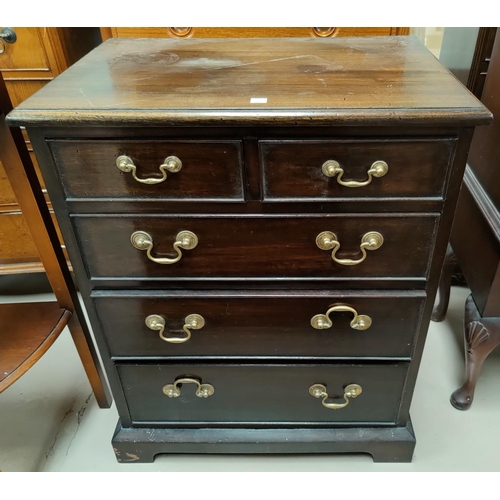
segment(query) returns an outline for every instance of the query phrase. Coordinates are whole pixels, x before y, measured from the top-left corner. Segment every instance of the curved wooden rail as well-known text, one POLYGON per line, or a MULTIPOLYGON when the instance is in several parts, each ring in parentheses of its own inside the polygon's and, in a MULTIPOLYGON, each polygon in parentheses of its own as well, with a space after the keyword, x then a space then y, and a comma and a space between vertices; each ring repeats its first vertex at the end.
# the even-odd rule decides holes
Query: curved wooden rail
POLYGON ((71 310, 61 309, 57 302, 36 302, 34 303, 16 303, 0 304, 0 393, 5 390, 25 373, 38 361, 54 342, 67 324, 72 315, 71 310))

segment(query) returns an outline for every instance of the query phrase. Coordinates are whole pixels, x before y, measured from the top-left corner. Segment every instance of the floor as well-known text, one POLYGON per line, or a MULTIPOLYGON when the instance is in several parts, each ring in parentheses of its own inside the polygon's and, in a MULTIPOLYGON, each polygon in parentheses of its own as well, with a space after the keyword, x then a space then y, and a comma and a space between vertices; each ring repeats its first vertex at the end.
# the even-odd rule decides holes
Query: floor
MULTIPOLYGON (((412 406, 412 420, 418 440, 412 464, 374 464, 369 455, 287 456, 232 456, 166 455, 158 457, 153 464, 118 464, 111 449, 110 440, 117 421, 117 409, 99 409, 92 394, 68 331, 64 331, 45 356, 26 374, 0 396, 0 470, 7 471, 294 471, 500 471, 500 455, 497 450, 500 439, 500 392, 498 388, 500 377, 500 350, 492 354, 486 361, 477 389, 474 404, 468 412, 456 411, 449 403, 450 393, 461 384, 463 377, 463 351, 462 332, 463 306, 468 293, 468 289, 453 287, 447 319, 442 323, 431 323, 412 406)), ((47 296, 37 295, 36 300, 47 300, 47 296)))

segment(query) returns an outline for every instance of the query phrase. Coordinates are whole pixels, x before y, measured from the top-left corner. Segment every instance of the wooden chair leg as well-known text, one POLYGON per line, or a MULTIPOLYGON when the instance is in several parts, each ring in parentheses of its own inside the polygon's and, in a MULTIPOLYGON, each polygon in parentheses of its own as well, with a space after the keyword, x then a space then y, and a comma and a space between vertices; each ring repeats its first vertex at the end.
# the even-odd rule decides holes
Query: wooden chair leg
POLYGON ((97 402, 100 408, 109 408, 111 404, 112 399, 101 364, 98 359, 97 353, 93 344, 87 337, 89 336, 88 331, 86 336, 77 315, 74 315, 69 322, 68 327, 92 389, 97 402))
POLYGON ((500 318, 481 318, 471 294, 466 301, 464 324, 465 357, 466 363, 466 380, 463 385, 452 394, 450 400, 451 404, 456 408, 462 410, 468 409, 472 405, 476 384, 484 361, 494 348, 500 345, 500 318))
POLYGON ((438 300, 434 308, 431 319, 435 322, 439 322, 443 321, 446 315, 449 303, 452 277, 453 271, 457 261, 450 244, 448 244, 444 263, 439 283, 438 300))
POLYGON ((0 145, 1 161, 30 231, 55 296, 60 308, 70 311, 74 314, 69 321, 68 326, 99 406, 106 409, 111 405, 112 399, 103 370, 79 301, 57 233, 21 130, 16 127, 9 129, 5 121, 5 115, 13 109, 3 80, 0 73, 0 145))

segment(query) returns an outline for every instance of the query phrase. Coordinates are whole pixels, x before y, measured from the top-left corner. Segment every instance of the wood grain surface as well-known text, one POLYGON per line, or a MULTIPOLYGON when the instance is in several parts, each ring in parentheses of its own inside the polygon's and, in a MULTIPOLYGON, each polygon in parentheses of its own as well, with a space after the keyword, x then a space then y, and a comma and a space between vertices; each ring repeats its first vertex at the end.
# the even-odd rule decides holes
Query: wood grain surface
POLYGON ((0 393, 7 388, 31 368, 51 346, 68 323, 72 315, 71 311, 61 308, 57 302, 38 302, 34 303, 16 303, 0 304, 1 327, 0 332, 0 393))
POLYGON ((309 123, 322 121, 357 124, 395 122, 406 123, 449 123, 474 124, 490 122, 491 115, 478 100, 448 73, 416 37, 396 37, 256 39, 109 39, 23 104, 9 116, 11 123, 28 124, 56 122, 69 124, 96 123, 202 123, 247 122, 296 124, 305 120, 309 123))
POLYGON ((64 181, 65 190, 68 197, 85 198, 123 198, 171 200, 213 200, 243 201, 242 158, 242 141, 202 141, 134 140, 128 139, 119 141, 94 141, 88 140, 48 141, 57 166, 64 181), (182 163, 182 170, 176 173, 167 173, 167 179, 160 184, 148 185, 137 182, 130 173, 121 172, 117 167, 115 161, 121 155, 129 156, 137 167, 136 176, 140 179, 162 177, 159 167, 169 155, 178 157, 182 163))
POLYGON ((274 357, 287 358, 323 357, 382 358, 386 357, 407 358, 411 356, 414 336, 418 328, 425 295, 422 291, 379 292, 375 291, 341 292, 291 290, 279 292, 257 292, 249 290, 225 292, 114 292, 93 292, 93 301, 113 357, 209 358, 242 357, 274 357), (182 329, 185 317, 192 313, 200 314, 205 320, 205 327, 192 331, 191 339, 181 344, 172 344, 161 339, 156 331, 149 329, 145 323, 146 317, 153 314, 162 315, 166 324, 165 336, 185 337, 182 329), (349 326, 354 314, 350 312, 335 312, 330 315, 333 327, 323 330, 314 329, 310 323, 312 317, 318 314, 325 314, 330 307, 339 304, 350 305, 360 314, 371 316, 372 324, 368 330, 354 330, 349 326))
POLYGON ((134 422, 157 422, 158 426, 169 424, 184 427, 203 422, 241 422, 283 424, 287 422, 299 422, 306 426, 316 423, 336 425, 342 423, 351 425, 366 422, 395 423, 408 364, 404 363, 377 365, 345 364, 289 365, 259 364, 248 365, 240 364, 172 364, 117 365, 134 422), (332 402, 343 403, 344 386, 355 383, 362 387, 363 392, 346 407, 338 410, 326 409, 320 401, 309 394, 309 386, 320 383, 326 386, 332 402), (164 385, 173 384, 177 377, 192 376, 200 378, 202 382, 211 384, 216 391, 208 398, 196 397, 194 384, 182 384, 180 397, 170 398, 161 392, 164 385))
POLYGON ((456 141, 452 139, 426 140, 391 140, 383 138, 376 141, 360 140, 325 140, 321 141, 305 140, 272 141, 264 140, 259 142, 264 193, 264 200, 305 200, 323 201, 337 197, 354 198, 375 197, 379 198, 408 197, 442 197, 445 176, 456 141), (327 160, 336 160, 344 171, 342 181, 366 181, 368 177, 367 172, 375 161, 385 161, 390 169, 385 176, 373 179, 368 186, 352 188, 340 185, 337 176, 330 178, 324 175, 321 167, 327 160))
POLYGON ((426 277, 435 234, 436 216, 403 214, 398 216, 333 216, 231 217, 139 216, 76 216, 72 217, 90 277, 143 277, 156 278, 195 277, 308 277, 426 277), (145 252, 132 247, 130 237, 134 231, 146 231, 153 239, 153 256, 176 257, 172 247, 177 233, 183 230, 193 231, 199 238, 198 246, 191 250, 183 250, 183 258, 174 265, 162 265, 149 260, 145 252), (358 259, 362 255, 359 248, 362 236, 369 231, 379 231, 385 239, 383 246, 377 250, 369 251, 365 261, 357 265, 347 266, 332 262, 331 251, 318 249, 315 242, 317 235, 323 231, 330 231, 336 234, 342 246, 336 257, 358 259))
MULTIPOLYGON (((156 27, 112 27, 109 32, 105 32, 104 40, 112 36, 122 38, 126 37, 137 38, 191 37, 198 38, 252 38, 257 37, 264 38, 297 37, 305 37, 322 35, 326 33, 330 36, 384 36, 400 34, 401 35, 408 34, 408 28, 384 27, 349 27, 327 28, 295 27, 204 27, 182 28, 156 27)), ((107 28, 101 28, 101 32, 107 28)))

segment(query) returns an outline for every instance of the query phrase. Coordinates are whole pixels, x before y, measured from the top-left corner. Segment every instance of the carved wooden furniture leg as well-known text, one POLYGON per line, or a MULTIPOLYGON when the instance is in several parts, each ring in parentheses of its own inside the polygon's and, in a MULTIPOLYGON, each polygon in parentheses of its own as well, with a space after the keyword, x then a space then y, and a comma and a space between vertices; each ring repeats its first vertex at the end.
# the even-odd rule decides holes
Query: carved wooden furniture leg
POLYGON ((431 319, 435 322, 439 322, 443 321, 446 315, 449 303, 452 277, 453 270, 457 262, 456 257, 450 244, 448 244, 443 267, 439 283, 438 300, 434 308, 431 319))
POLYGON ((465 307, 464 330, 466 369, 466 380, 463 385, 452 394, 450 400, 452 405, 456 408, 462 410, 466 410, 471 406, 477 381, 484 361, 496 346, 500 345, 500 318, 481 318, 471 293, 467 299, 465 307))

